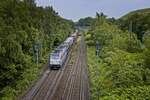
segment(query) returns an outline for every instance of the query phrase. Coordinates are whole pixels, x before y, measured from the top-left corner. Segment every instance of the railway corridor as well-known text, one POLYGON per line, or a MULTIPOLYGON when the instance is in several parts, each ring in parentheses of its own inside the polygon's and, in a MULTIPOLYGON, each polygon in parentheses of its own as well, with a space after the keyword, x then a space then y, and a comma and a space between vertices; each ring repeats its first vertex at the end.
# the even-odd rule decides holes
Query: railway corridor
POLYGON ((79 37, 77 41, 73 46, 69 53, 68 58, 64 67, 58 70, 46 70, 40 79, 36 82, 34 86, 29 89, 26 94, 25 94, 20 98, 18 99, 23 100, 89 100, 89 83, 87 66, 86 47, 83 37, 79 37))

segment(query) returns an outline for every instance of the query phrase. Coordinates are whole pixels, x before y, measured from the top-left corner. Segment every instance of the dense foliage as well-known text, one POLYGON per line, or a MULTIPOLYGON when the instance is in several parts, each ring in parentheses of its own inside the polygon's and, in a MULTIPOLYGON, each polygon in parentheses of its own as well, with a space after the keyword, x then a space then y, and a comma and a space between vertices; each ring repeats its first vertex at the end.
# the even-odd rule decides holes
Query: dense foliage
POLYGON ((87 17, 85 18, 81 18, 76 24, 76 26, 91 26, 94 22, 95 19, 91 17, 87 17))
POLYGON ((134 11, 124 16, 118 20, 119 24, 121 28, 121 29, 126 30, 128 30, 131 23, 132 23, 132 31, 137 34, 138 40, 139 38, 142 42, 142 38, 144 34, 148 29, 149 31, 150 25, 150 8, 146 8, 148 9, 145 9, 134 11))
POLYGON ((34 1, 35 0, 1 0, 0 3, 0 74, 0 87, 1 91, 0 93, 1 97, 7 97, 7 100, 12 98, 10 97, 15 97, 19 92, 20 94, 20 87, 22 91, 24 87, 24 86, 30 83, 30 81, 34 80, 34 79, 38 73, 40 67, 36 66, 35 67, 34 59, 35 53, 33 48, 35 44, 39 44, 40 46, 40 54, 41 62, 45 61, 43 58, 55 46, 62 42, 68 35, 68 34, 72 32, 73 26, 73 22, 62 18, 58 15, 58 13, 54 11, 52 7, 47 7, 43 8, 41 7, 37 7, 34 1), (15 91, 18 90, 17 92, 15 91))
POLYGON ((85 34, 86 43, 88 44, 88 63, 90 75, 91 83, 91 99, 94 100, 141 100, 150 99, 150 67, 150 48, 149 50, 150 42, 150 33, 149 31, 145 32, 143 39, 144 43, 142 44, 140 40, 138 40, 136 34, 127 31, 123 31, 117 28, 117 26, 110 24, 103 15, 97 14, 96 20, 94 25, 95 25, 90 31, 85 34), (95 45, 96 41, 99 41, 101 45, 100 55, 99 57, 95 56, 95 45))

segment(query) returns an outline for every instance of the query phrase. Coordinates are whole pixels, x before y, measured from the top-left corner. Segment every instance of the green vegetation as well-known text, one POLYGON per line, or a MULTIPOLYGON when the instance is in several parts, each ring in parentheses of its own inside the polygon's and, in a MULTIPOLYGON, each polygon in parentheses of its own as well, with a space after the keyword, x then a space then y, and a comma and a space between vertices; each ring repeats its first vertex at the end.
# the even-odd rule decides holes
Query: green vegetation
POLYGON ((91 26, 94 22, 94 18, 90 17, 85 17, 87 18, 83 18, 79 20, 76 24, 76 26, 91 26))
POLYGON ((73 22, 62 18, 58 15, 58 13, 54 11, 52 7, 47 7, 43 8, 41 7, 37 7, 34 1, 35 0, 1 0, 0 5, 0 74, 0 99, 7 100, 15 99, 17 95, 21 93, 24 90, 37 78, 39 74, 43 64, 47 62, 48 57, 48 53, 56 46, 62 42, 68 35, 68 34, 72 32, 73 26, 73 22), (33 48, 35 44, 39 44, 40 46, 40 64, 38 67, 35 63, 35 53, 33 48))
POLYGON ((129 29, 129 25, 132 21, 132 28, 133 32, 137 34, 138 40, 139 38, 142 42, 142 38, 146 31, 149 30, 150 26, 150 8, 146 8, 148 9, 143 9, 135 11, 132 12, 124 16, 118 20, 119 24, 119 26, 122 28, 120 29, 127 30, 129 29))
POLYGON ((143 100, 147 99, 146 100, 150 99, 150 46, 150 32, 146 31, 143 37, 143 43, 141 43, 140 39, 139 41, 135 33, 120 30, 118 27, 109 22, 106 18, 106 17, 100 14, 97 14, 95 23, 91 30, 86 33, 85 36, 86 42, 88 46, 88 64, 90 76, 91 92, 91 100, 143 100), (101 45, 100 56, 100 57, 95 56, 95 45, 96 41, 99 41, 101 45))

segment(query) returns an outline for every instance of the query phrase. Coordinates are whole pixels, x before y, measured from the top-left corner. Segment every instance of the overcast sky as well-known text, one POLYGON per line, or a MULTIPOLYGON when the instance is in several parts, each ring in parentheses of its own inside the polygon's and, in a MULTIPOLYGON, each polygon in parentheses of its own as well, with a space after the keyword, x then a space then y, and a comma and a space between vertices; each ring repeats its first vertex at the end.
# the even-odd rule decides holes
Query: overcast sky
POLYGON ((75 21, 83 17, 92 16, 94 17, 96 14, 96 12, 102 12, 108 16, 109 17, 113 17, 118 18, 122 16, 131 11, 144 8, 150 8, 150 0, 36 0, 37 4, 40 6, 47 6, 51 5, 59 14, 60 15, 65 18, 74 20, 75 21))

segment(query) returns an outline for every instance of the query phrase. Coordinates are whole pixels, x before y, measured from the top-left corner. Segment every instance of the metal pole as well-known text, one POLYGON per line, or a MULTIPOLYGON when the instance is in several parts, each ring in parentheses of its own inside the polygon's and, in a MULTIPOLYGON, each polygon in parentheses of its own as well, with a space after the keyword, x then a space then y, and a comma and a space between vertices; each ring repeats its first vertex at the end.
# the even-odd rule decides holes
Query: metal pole
POLYGON ((39 55, 39 49, 37 49, 37 63, 36 61, 37 65, 38 67, 39 55))
POLYGON ((129 30, 131 33, 132 31, 132 21, 130 21, 129 30))
POLYGON ((130 36, 129 35, 130 42, 130 50, 132 46, 131 44, 132 32, 132 22, 131 20, 129 26, 129 30, 130 34, 129 32, 130 36))

